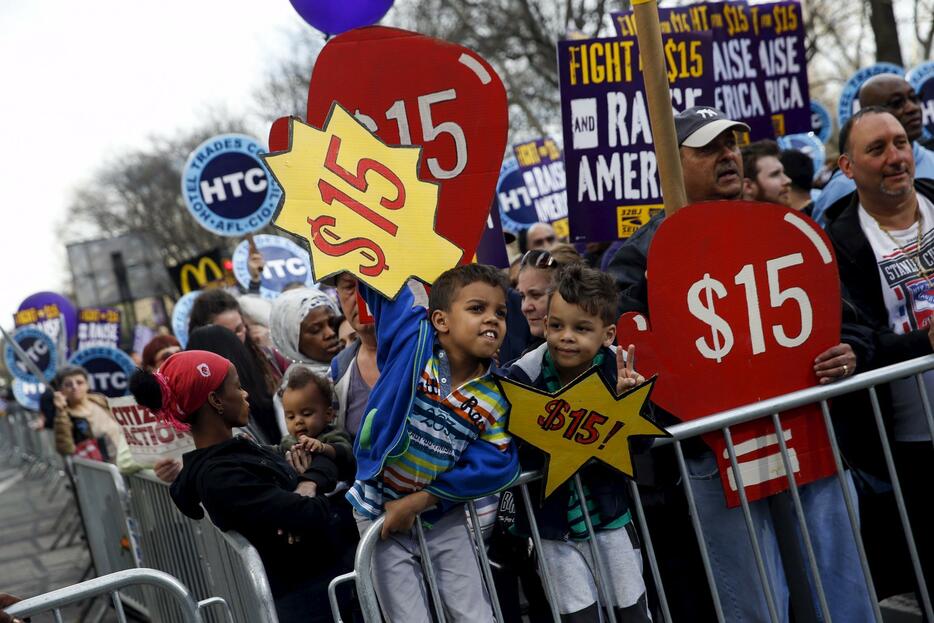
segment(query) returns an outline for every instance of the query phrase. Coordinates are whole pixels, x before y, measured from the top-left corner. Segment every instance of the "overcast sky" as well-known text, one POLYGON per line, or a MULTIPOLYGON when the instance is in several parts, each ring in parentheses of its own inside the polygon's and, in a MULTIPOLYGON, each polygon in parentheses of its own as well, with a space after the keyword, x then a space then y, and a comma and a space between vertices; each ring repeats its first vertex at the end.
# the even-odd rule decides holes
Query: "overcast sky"
POLYGON ((133 147, 147 144, 147 137, 195 125, 200 115, 219 107, 235 113, 248 109, 250 92, 262 83, 264 69, 285 55, 286 32, 308 28, 286 0, 165 0, 161 2, 34 0, 1 0, 0 5, 0 53, 3 87, 0 99, 0 124, 3 148, 0 152, 0 241, 0 323, 11 328, 12 315, 21 300, 37 290, 58 290, 68 279, 62 243, 54 237, 56 225, 68 219, 65 209, 72 189, 91 176, 99 164, 133 147))

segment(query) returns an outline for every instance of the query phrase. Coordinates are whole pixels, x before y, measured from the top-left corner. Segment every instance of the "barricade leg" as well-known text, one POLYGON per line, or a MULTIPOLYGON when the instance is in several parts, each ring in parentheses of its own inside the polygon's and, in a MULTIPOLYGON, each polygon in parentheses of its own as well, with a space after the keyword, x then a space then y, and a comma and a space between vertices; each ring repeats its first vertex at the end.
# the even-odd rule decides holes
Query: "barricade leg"
POLYGON ((532 534, 533 544, 536 554, 539 571, 542 581, 543 588, 545 592, 554 623, 560 623, 560 614, 558 610, 554 581, 542 557, 542 542, 535 517, 534 508, 530 493, 527 484, 524 483, 520 485, 520 490, 530 525, 530 530, 532 534))
POLYGON ((487 588, 494 614, 494 617, 497 623, 503 623, 503 618, 488 556, 480 527, 480 523, 475 504, 472 500, 467 502, 467 506, 472 528, 471 532, 473 537, 478 557, 478 562, 487 588))
POLYGON ((697 540, 704 570, 710 590, 716 616, 720 623, 724 623, 725 619, 719 593, 710 559, 707 544, 694 495, 690 476, 685 459, 681 442, 676 440, 674 443, 676 456, 692 522, 697 540))
POLYGON ((825 620, 830 620, 830 613, 818 565, 800 496, 791 460, 778 413, 775 413, 771 416, 780 451, 798 526, 810 569, 810 574, 815 590, 820 610, 825 620))
MULTIPOLYGON (((922 569, 918 551, 911 527, 903 494, 890 445, 883 421, 877 393, 875 387, 870 387, 869 392, 872 407, 887 469, 893 488, 899 516, 905 535, 913 569, 917 583, 922 608, 928 620, 934 620, 934 612, 922 569)), ((929 526, 925 526, 921 529, 929 529, 929 526)))
POLYGON ((874 616, 877 623, 882 623, 882 615, 869 564, 864 545, 861 537, 855 496, 850 486, 851 481, 845 472, 841 455, 827 401, 821 401, 820 405, 823 418, 830 442, 835 464, 837 476, 858 555, 860 565, 866 586, 874 616))
POLYGON ((671 615, 666 593, 664 587, 650 532, 648 528, 640 493, 638 487, 634 481, 629 481, 630 490, 636 511, 636 517, 642 539, 645 546, 650 568, 657 592, 663 619, 667 623, 671 623, 671 615))

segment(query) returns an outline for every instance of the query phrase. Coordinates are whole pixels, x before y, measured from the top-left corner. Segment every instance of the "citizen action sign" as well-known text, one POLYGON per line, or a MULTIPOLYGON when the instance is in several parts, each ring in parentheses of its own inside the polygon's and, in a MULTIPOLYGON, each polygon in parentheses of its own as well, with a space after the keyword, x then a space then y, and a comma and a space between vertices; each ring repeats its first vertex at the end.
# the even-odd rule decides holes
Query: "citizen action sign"
POLYGON ((282 194, 280 189, 271 179, 258 154, 264 151, 263 146, 253 138, 237 134, 218 135, 203 142, 188 158, 182 174, 182 193, 188 210, 203 227, 218 235, 237 237, 262 229, 271 221, 282 194))
POLYGON ((132 396, 109 398, 108 402, 113 416, 122 429, 134 461, 145 467, 153 467, 160 459, 171 458, 180 458, 182 454, 195 448, 191 435, 175 429, 158 418, 149 409, 138 404, 132 396))

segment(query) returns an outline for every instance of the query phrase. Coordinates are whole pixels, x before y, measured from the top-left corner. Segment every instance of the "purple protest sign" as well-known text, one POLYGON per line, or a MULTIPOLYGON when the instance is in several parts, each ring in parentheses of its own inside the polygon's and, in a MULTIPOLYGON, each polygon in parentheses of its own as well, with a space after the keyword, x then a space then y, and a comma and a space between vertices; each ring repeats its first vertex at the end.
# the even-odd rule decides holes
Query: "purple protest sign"
POLYGON ((501 224, 499 211, 494 206, 491 211, 476 251, 477 263, 488 264, 504 269, 509 267, 509 260, 505 245, 504 233, 501 224))
POLYGON ((756 45, 761 73, 761 80, 766 98, 773 128, 776 136, 810 132, 812 125, 804 40, 805 36, 802 9, 799 2, 792 0, 750 6, 749 11, 754 31, 758 38, 756 45))
MULTIPOLYGON (((560 41, 558 51, 569 221, 572 242, 604 242, 628 237, 663 207, 658 172, 636 39, 632 37, 560 41)), ((664 35, 663 42, 674 107, 679 110, 697 105, 712 105, 714 85, 711 65, 711 33, 707 32, 664 35)))
POLYGON ((78 315, 78 324, 76 350, 80 351, 87 348, 98 347, 118 348, 120 340, 120 310, 113 308, 82 308, 78 315))
POLYGON ((512 146, 516 159, 509 159, 504 163, 497 186, 497 198, 501 220, 506 230, 517 233, 538 222, 550 223, 561 238, 568 235, 566 188, 566 176, 561 152, 554 140, 550 138, 540 138, 512 146))
MULTIPOLYGON (((749 123, 751 129, 749 139, 753 141, 788 134, 809 132, 811 128, 808 85, 804 41, 804 28, 800 3, 792 0, 785 0, 768 4, 750 5, 744 2, 728 2, 659 9, 660 25, 663 34, 712 32, 711 56, 704 59, 712 68, 711 76, 715 83, 712 101, 704 103, 717 107, 731 118, 749 123)), ((620 36, 633 36, 636 30, 632 13, 613 13, 613 21, 620 36)))
POLYGON ((56 344, 59 350, 59 355, 63 360, 67 355, 68 347, 77 331, 77 310, 70 300, 58 293, 43 291, 31 295, 22 301, 14 317, 15 327, 34 325, 49 336, 56 344))

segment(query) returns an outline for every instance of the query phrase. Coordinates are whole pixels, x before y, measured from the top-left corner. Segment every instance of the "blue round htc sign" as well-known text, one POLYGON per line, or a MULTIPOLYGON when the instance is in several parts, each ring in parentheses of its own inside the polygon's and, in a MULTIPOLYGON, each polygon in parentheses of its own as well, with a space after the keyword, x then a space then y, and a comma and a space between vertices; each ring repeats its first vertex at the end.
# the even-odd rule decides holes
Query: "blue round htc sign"
POLYGON ((875 75, 884 74, 892 74, 903 76, 906 71, 900 66, 892 63, 882 62, 858 70, 846 82, 841 93, 838 108, 838 123, 841 128, 851 115, 858 110, 858 94, 862 84, 875 75))
POLYGON ((826 144, 830 139, 833 130, 830 112, 822 105, 818 102, 811 100, 810 104, 811 112, 811 121, 812 131, 818 138, 821 142, 826 144))
POLYGON ((777 141, 781 149, 785 150, 790 149, 794 149, 800 151, 811 158, 814 165, 814 176, 818 173, 823 166, 826 156, 826 151, 823 142, 814 132, 809 133, 795 134, 780 137, 777 141))
MULTIPOLYGON (((253 239, 257 249, 263 256, 265 266, 260 277, 260 294, 265 298, 272 299, 279 295, 287 285, 298 282, 310 288, 314 284, 309 255, 302 247, 286 238, 272 235, 256 235, 253 239)), ((236 248, 232 256, 233 270, 235 276, 243 288, 248 288, 250 278, 248 267, 249 249, 249 241, 243 240, 236 248)))
POLYGON ((12 373, 14 377, 28 383, 36 383, 51 380, 56 373, 57 361, 55 343, 45 332, 33 327, 25 327, 16 331, 12 339, 16 342, 43 375, 44 378, 36 378, 27 365, 22 362, 17 355, 12 344, 6 344, 4 356, 7 369, 12 373))
POLYGON ((40 407, 40 396, 44 393, 46 385, 42 383, 26 382, 18 378, 13 380, 12 388, 14 397, 19 404, 26 409, 33 411, 38 411, 40 407))
POLYGON ((238 134, 227 134, 213 137, 202 143, 189 157, 183 170, 182 181, 182 193, 188 210, 203 227, 219 235, 237 237, 256 231, 270 224, 282 195, 282 191, 269 174, 258 154, 266 152, 262 145, 253 138, 238 134))
POLYGON ((136 369, 136 365, 130 357, 121 350, 108 347, 93 347, 78 351, 69 359, 70 364, 84 367, 89 372, 89 383, 91 391, 97 392, 109 397, 119 397, 127 394, 129 379, 136 369))
POLYGON ((927 138, 934 136, 934 61, 928 61, 910 70, 906 78, 920 98, 922 108, 924 132, 924 136, 927 138))
POLYGON ((183 348, 187 346, 189 319, 195 299, 200 295, 202 291, 198 290, 186 294, 176 301, 173 309, 171 322, 173 333, 183 348))

